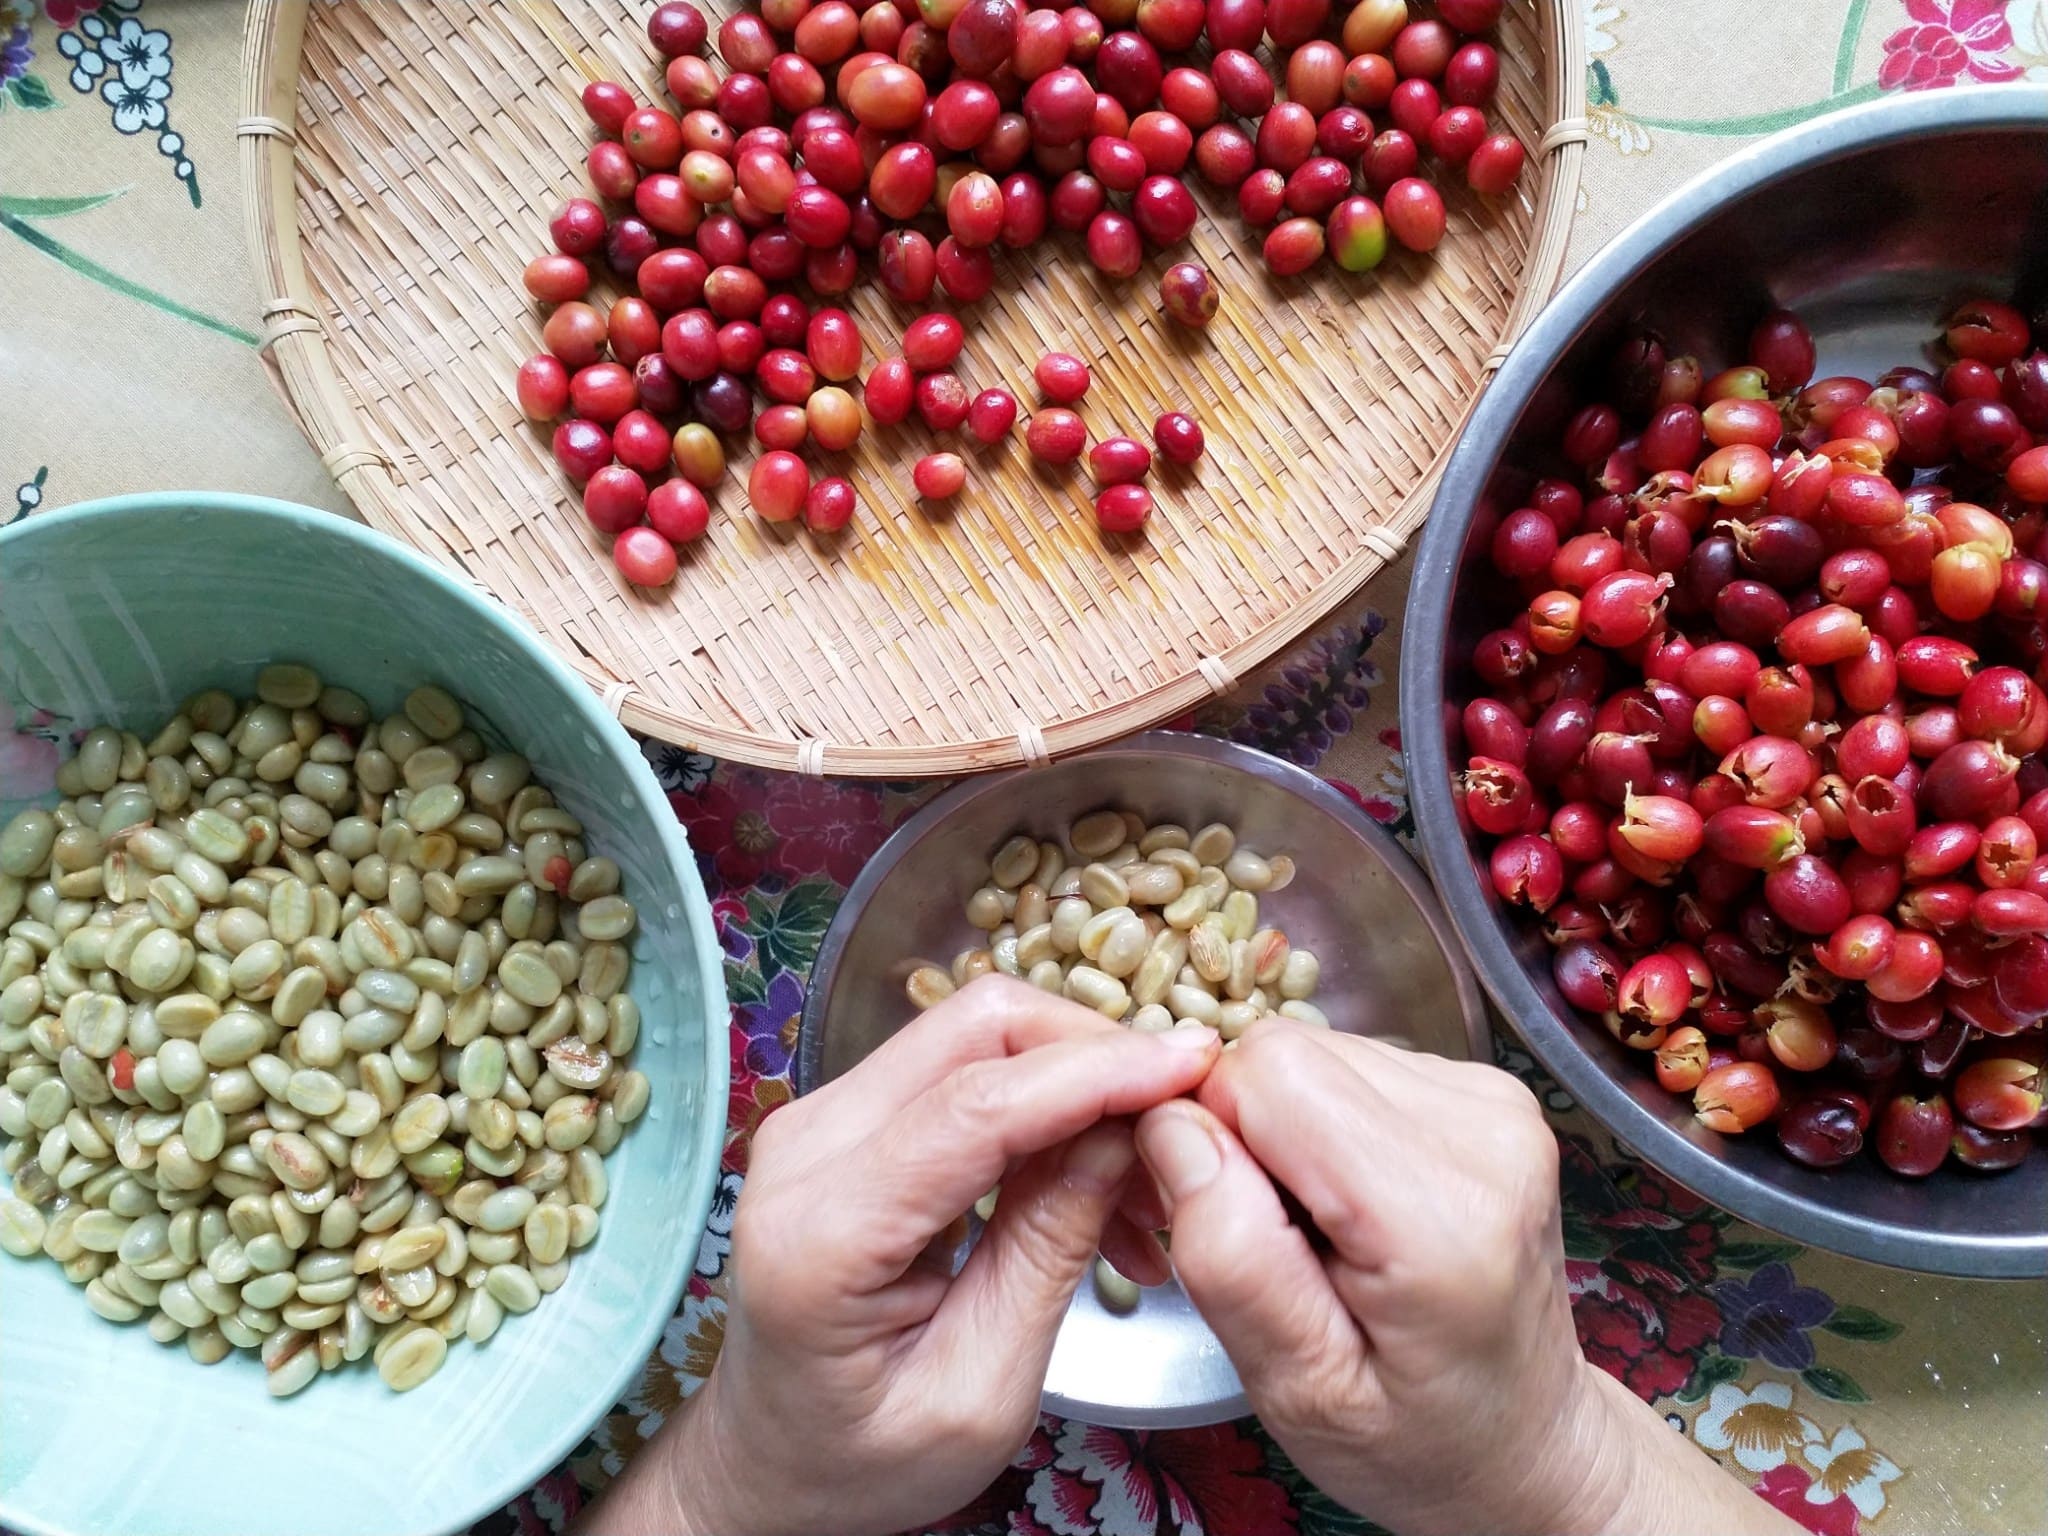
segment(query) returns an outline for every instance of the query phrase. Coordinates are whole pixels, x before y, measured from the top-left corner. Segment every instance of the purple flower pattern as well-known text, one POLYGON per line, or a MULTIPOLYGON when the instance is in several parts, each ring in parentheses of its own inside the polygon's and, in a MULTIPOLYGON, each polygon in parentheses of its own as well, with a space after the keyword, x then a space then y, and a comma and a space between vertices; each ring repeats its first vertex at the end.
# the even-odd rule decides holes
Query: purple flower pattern
POLYGON ((1368 608, 1357 625, 1344 625, 1306 646, 1297 659, 1282 666, 1279 681, 1268 685, 1259 701, 1251 705, 1229 732, 1230 739, 1266 750, 1304 767, 1314 767, 1329 752, 1336 738, 1351 731, 1357 717, 1370 705, 1371 690, 1384 680, 1368 653, 1387 623, 1382 615, 1368 608))
POLYGON ((1815 1364, 1815 1348, 1808 1331, 1825 1323, 1836 1311, 1836 1302, 1820 1289, 1797 1284, 1788 1264, 1773 1261, 1757 1268, 1747 1280, 1723 1279, 1707 1287, 1722 1310, 1721 1351, 1728 1356, 1741 1359, 1757 1358, 1786 1371, 1803 1371, 1815 1364))
POLYGON ((805 996, 804 983, 795 973, 782 970, 768 982, 763 1002, 738 1006, 736 1012, 746 1040, 746 1065, 755 1072, 765 1075, 779 1075, 787 1072, 794 1049, 805 996))
POLYGON ((34 56, 28 28, 25 23, 11 28, 0 43, 0 89, 24 77, 34 56))

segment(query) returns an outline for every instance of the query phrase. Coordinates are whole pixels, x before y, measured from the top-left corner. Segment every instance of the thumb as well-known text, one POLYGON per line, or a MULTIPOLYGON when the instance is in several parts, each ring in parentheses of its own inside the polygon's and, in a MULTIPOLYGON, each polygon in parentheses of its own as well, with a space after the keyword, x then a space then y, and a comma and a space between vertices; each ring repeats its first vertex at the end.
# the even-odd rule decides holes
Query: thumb
POLYGON ((1304 1232, 1290 1221, 1272 1182, 1235 1136, 1207 1110, 1190 1101, 1172 1101, 1147 1111, 1137 1123, 1136 1147, 1171 1214, 1171 1259, 1184 1288, 1231 1358, 1256 1404, 1263 1385, 1362 1362, 1363 1340, 1357 1325, 1340 1300, 1304 1232))
POLYGON ((1029 1157, 1003 1184, 999 1204, 935 1320, 972 1358, 976 1375, 1029 1383, 1034 1399, 1050 1361, 1055 1334, 1076 1289, 1095 1258, 1106 1225, 1136 1160, 1130 1127, 1121 1121, 1104 1121, 1059 1146, 1029 1157))

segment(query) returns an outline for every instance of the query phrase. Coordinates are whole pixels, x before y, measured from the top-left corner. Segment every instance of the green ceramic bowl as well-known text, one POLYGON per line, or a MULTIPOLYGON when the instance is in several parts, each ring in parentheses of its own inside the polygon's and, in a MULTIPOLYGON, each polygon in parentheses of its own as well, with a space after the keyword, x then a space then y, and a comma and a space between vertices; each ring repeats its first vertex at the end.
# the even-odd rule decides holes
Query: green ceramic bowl
POLYGON ((192 493, 129 497, 41 515, 0 531, 0 712, 0 805, 39 795, 71 726, 110 721, 150 731, 191 691, 213 685, 249 693, 257 667, 273 658, 303 661, 388 712, 415 683, 435 679, 457 696, 486 735, 523 753, 623 872, 623 888, 642 913, 631 986, 645 1019, 634 1062, 653 1080, 652 1107, 607 1161, 611 1192, 597 1239, 574 1259, 567 1284, 481 1347, 458 1341, 435 1377, 406 1395, 389 1392, 366 1362, 325 1375, 292 1399, 271 1400, 257 1359, 239 1353, 212 1367, 95 1316, 49 1260, 0 1257, 0 1525, 21 1532, 311 1536, 441 1532, 464 1526, 522 1491, 562 1458, 620 1396, 650 1354, 691 1270, 718 1172, 728 1086, 727 1011, 711 914, 683 833, 633 740, 522 622, 392 541, 325 512, 263 499, 192 493))

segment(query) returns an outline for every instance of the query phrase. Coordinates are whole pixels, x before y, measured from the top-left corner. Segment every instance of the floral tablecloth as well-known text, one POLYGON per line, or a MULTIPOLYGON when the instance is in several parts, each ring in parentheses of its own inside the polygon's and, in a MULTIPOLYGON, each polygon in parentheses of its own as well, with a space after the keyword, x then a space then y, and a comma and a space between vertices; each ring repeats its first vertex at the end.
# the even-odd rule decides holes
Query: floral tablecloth
MULTIPOLYGON (((258 298, 244 246, 233 132, 242 9, 226 0, 0 0, 0 523, 51 505, 126 491, 199 486, 260 492, 347 510, 265 378, 255 350, 258 298)), ((1761 1495, 1828 1536, 2048 1530, 2048 1291, 1902 1275, 1797 1247, 1740 1224, 1632 1160, 1506 1039, 1498 1057, 1544 1095, 1563 1145, 1566 1233, 1578 1328, 1587 1351, 1761 1495)), ((2048 0, 1584 0, 1590 147, 1571 252, 1581 259, 1677 182, 1756 136, 1882 92, 2048 76, 2048 0)), ((710 1369, 723 1337, 727 1229, 755 1125, 790 1096, 790 1056, 812 957, 845 888, 890 828, 935 786, 819 781, 752 771, 650 742, 645 751, 697 846, 727 956, 733 1068, 729 1134, 719 1195, 684 1302, 638 1384, 563 1464, 479 1531, 555 1530, 609 1479, 710 1369)), ((1311 1488, 1252 1420, 1187 1432, 1135 1433, 1047 1419, 1001 1481, 939 1530, 1033 1536, 1256 1536, 1372 1530, 1311 1488)), ((1290 658, 1191 723, 1276 752, 1324 774, 1399 833, 1408 817, 1393 693, 1407 567, 1398 563, 1290 658)), ((0 719, 0 767, 49 753, 48 722, 0 719)))

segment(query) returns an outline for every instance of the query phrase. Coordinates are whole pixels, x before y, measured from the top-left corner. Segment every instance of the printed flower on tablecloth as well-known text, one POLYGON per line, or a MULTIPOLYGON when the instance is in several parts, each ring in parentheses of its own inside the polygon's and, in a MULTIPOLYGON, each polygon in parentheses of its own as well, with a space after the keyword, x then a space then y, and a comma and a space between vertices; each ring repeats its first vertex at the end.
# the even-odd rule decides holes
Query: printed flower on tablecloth
POLYGON ((767 870, 769 856, 777 840, 762 805, 757 781, 742 781, 737 786, 714 778, 694 792, 671 792, 670 802, 689 834, 691 845, 709 885, 727 890, 755 884, 767 870), (742 788, 754 791, 743 795, 742 788))
POLYGON ((1567 1259, 1566 1274, 1577 1333, 1585 1356, 1646 1400, 1675 1395, 1691 1377, 1697 1357, 1712 1338, 1721 1319, 1711 1300, 1695 1292, 1677 1292, 1629 1284, 1585 1261, 1567 1259))
POLYGON ((547 1473, 522 1502, 529 1504, 536 1518, 535 1533, 560 1531, 574 1519, 586 1502, 583 1491, 566 1464, 547 1473))
POLYGON ((1306 767, 1314 767, 1330 749, 1336 737, 1349 732, 1383 677, 1367 654, 1386 623, 1380 614, 1367 610, 1360 625, 1344 625, 1328 635, 1318 637, 1282 667, 1278 682, 1270 683, 1229 732, 1230 739, 1260 748, 1306 767))
MULTIPOLYGON (((172 39, 168 31, 149 27, 132 15, 115 16, 112 25, 96 5, 75 4, 75 18, 57 37, 58 52, 71 62, 70 85, 82 95, 97 91, 110 106, 113 126, 125 136, 154 131, 159 153, 171 161, 175 177, 185 183, 193 207, 202 205, 193 161, 185 154, 184 137, 169 126, 167 103, 172 94, 172 39)), ((139 8, 142 0, 112 0, 113 9, 131 12, 139 8)), ((54 0, 45 0, 53 20, 57 14, 54 0)))
POLYGON ((728 961, 743 965, 753 955, 755 946, 753 937, 744 926, 748 915, 746 903, 740 895, 729 893, 717 896, 712 903, 714 927, 722 949, 728 961))
POLYGON ((1613 51, 1618 44, 1613 28, 1625 18, 1625 14, 1619 5, 1603 0, 1587 0, 1583 13, 1585 46, 1589 57, 1596 57, 1613 51))
POLYGON ((1836 1312, 1836 1302, 1824 1292, 1795 1282, 1791 1268, 1783 1262, 1760 1265, 1747 1280, 1725 1279, 1707 1287, 1722 1309, 1721 1351, 1737 1359, 1759 1358, 1785 1371, 1804 1371, 1815 1363, 1815 1347, 1807 1330, 1821 1326, 1836 1312))
POLYGON ((1832 1494, 1823 1489, 1806 1469, 1789 1462, 1766 1473, 1751 1486, 1758 1495, 1800 1525, 1820 1536, 1859 1536, 1860 1527, 1857 1508, 1849 1499, 1832 1494))
POLYGON ((732 1081, 728 1099, 727 1132, 723 1165, 729 1172, 745 1174, 752 1135, 768 1114, 793 1100, 793 1091, 786 1077, 759 1074, 746 1062, 746 1037, 736 1024, 731 1032, 732 1081))
POLYGON ((779 853, 781 871, 793 880, 823 875, 842 888, 851 885, 890 830, 880 794, 866 785, 779 774, 771 786, 770 815, 781 838, 779 853))
POLYGON ((1369 797, 1348 781, 1331 776, 1324 781, 1377 821, 1384 823, 1392 820, 1398 813, 1396 809, 1378 797, 1369 797))
POLYGON ((1285 1490, 1263 1474, 1262 1448, 1235 1423, 1184 1431, 1147 1433, 1045 1419, 1015 1465, 1032 1471, 1021 1506, 1011 1513, 1009 1529, 1017 1536, 1153 1536, 1163 1530, 1185 1536, 1281 1536, 1296 1529, 1285 1490))
POLYGON ((1590 1144, 1578 1137, 1559 1137, 1567 1284, 1579 1338, 1586 1357, 1647 1400, 1677 1394, 1721 1328, 1721 1312, 1705 1288, 1713 1276, 1721 1233, 1704 1201, 1644 1168, 1602 1166, 1590 1144))
POLYGON ((1587 97, 1589 131, 1611 141, 1624 156, 1649 151, 1651 140, 1647 129, 1620 110, 1618 93, 1602 55, 1614 52, 1618 42, 1614 29, 1627 18, 1619 5, 1590 0, 1584 11, 1585 43, 1588 56, 1587 97))
POLYGON ((568 1462, 581 1487, 591 1493, 600 1491, 623 1470, 627 1454, 640 1444, 631 1407, 621 1403, 594 1425, 586 1438, 570 1455, 568 1462))
POLYGON ((1818 1473, 1804 1499, 1809 1506, 1822 1506, 1838 1499, 1848 1501, 1863 1519, 1874 1519, 1887 1505, 1886 1484, 1901 1479, 1905 1471, 1883 1453, 1869 1446, 1863 1435, 1852 1426, 1844 1425, 1830 1439, 1810 1438, 1802 1447, 1802 1456, 1818 1473))
MULTIPOLYGON (((671 1414, 700 1386, 715 1362, 723 1342, 726 1318, 726 1299, 715 1293, 697 1294, 694 1287, 676 1314, 665 1325, 659 1346, 639 1378, 626 1393, 623 1406, 632 1417, 636 1436, 642 1441, 651 1439, 671 1414)), ((628 1444, 618 1448, 629 1453, 638 1447, 628 1444)), ((616 1474, 618 1467, 608 1465, 606 1470, 616 1474)))
POLYGON ((742 1175, 728 1170, 722 1174, 714 1192, 694 1271, 696 1275, 707 1281, 716 1279, 724 1270, 730 1254, 732 1222, 744 1180, 742 1175))
POLYGON ((1693 1437, 1702 1448, 1715 1451, 1732 1451, 1735 1461, 1748 1472, 1763 1473, 1782 1466, 1810 1439, 1820 1438, 1817 1424, 1791 1408, 1793 1389, 1788 1383, 1768 1381, 1749 1391, 1727 1381, 1715 1385, 1693 1425, 1693 1437))
POLYGON ((26 27, 17 27, 0 32, 0 88, 5 88, 24 77, 34 56, 26 27))
POLYGON ((117 70, 121 79, 132 87, 139 87, 149 81, 166 79, 171 73, 171 40, 167 32, 147 28, 134 17, 120 19, 112 34, 102 41, 99 51, 108 64, 117 70))
POLYGON ((47 89, 38 78, 28 75, 35 53, 29 29, 36 13, 28 0, 0 0, 0 107, 14 101, 25 106, 50 104, 47 89))
POLYGON ((2048 82, 2048 0, 2011 0, 2006 12, 2006 19, 2014 40, 2008 54, 2023 70, 2026 79, 2037 83, 2048 82))
POLYGON ((158 129, 164 125, 167 115, 164 103, 172 95, 168 80, 148 77, 138 83, 119 77, 107 79, 100 93, 113 109, 114 126, 123 134, 135 134, 145 128, 158 129))
POLYGON ((768 873, 795 881, 822 874, 841 887, 849 885, 889 831, 880 795, 872 788, 852 783, 723 767, 695 793, 672 792, 671 803, 690 832, 694 851, 724 888, 754 884, 768 873))
POLYGON ((569 1463, 565 1462, 543 1476, 534 1487, 470 1527, 470 1536, 547 1536, 565 1526, 587 1502, 569 1463))
MULTIPOLYGON (((95 44, 96 39, 68 29, 57 38, 58 53, 72 61, 73 67, 69 79, 74 90, 84 93, 92 93, 100 77, 107 72, 107 63, 95 44)), ((93 25, 99 28, 99 35, 104 36, 104 26, 95 19, 93 25)))
MULTIPOLYGON (((1610 141, 1621 155, 1628 156, 1649 152, 1652 146, 1649 130, 1635 119, 1620 111, 1611 100, 1607 102, 1594 102, 1589 105, 1588 131, 1610 141)), ((1595 67, 1604 70, 1596 61, 1595 67)))
POLYGON ((1953 85, 1966 75, 1973 80, 1991 82, 2014 80, 2022 75, 2021 67, 2003 56, 2015 41, 2006 14, 2007 0, 1906 0, 1906 12, 1913 23, 1884 39, 1884 57, 1876 80, 1885 90, 1918 90, 1953 85))
POLYGON ((1362 790, 1346 781, 1331 777, 1327 781, 1366 812, 1373 820, 1400 834, 1412 830, 1400 733, 1398 727, 1390 727, 1377 732, 1377 739, 1389 752, 1389 766, 1378 772, 1376 790, 1362 790))
POLYGON ((73 27, 81 16, 100 10, 101 0, 42 0, 43 13, 53 25, 61 29, 73 27))
POLYGON ((708 781, 718 763, 710 756, 649 738, 643 738, 640 743, 643 756, 649 764, 665 793, 695 793, 708 781))
POLYGON ((803 980, 793 973, 784 970, 770 979, 762 1002, 734 1006, 735 1023, 744 1038, 743 1059, 750 1070, 767 1077, 787 1074, 796 1046, 805 995, 803 980))

